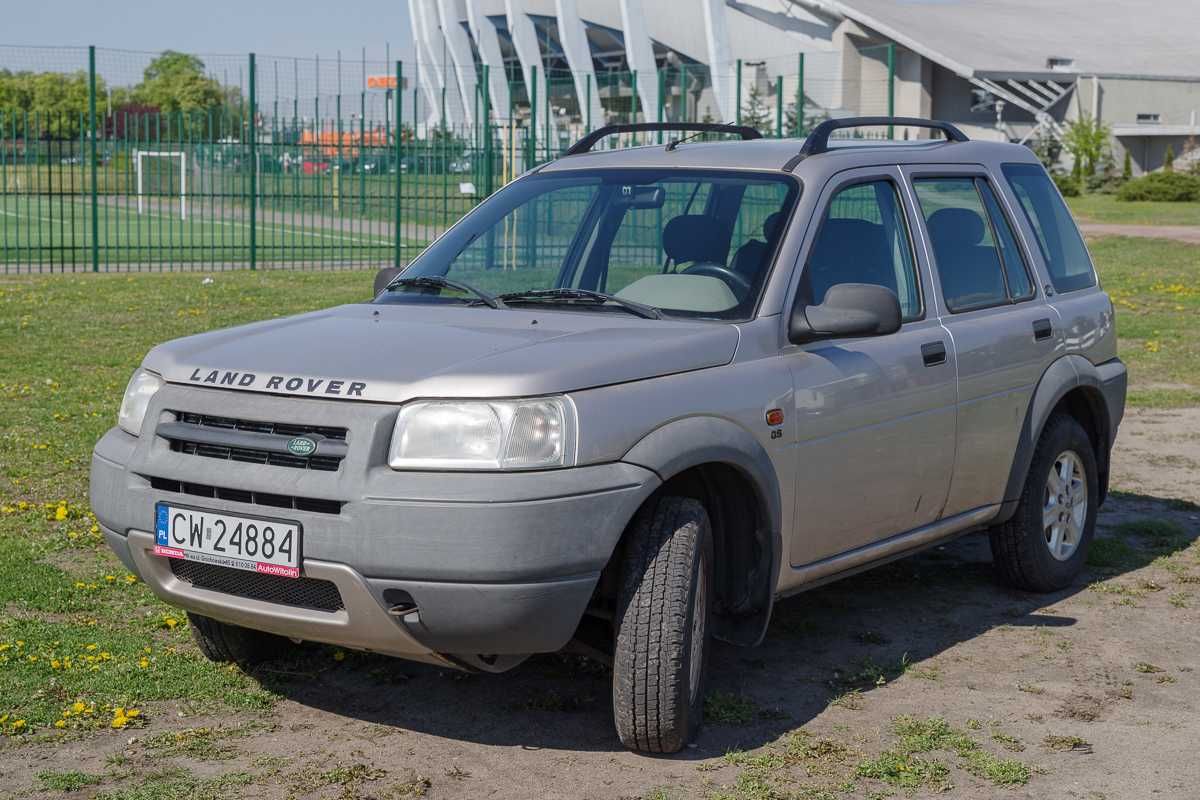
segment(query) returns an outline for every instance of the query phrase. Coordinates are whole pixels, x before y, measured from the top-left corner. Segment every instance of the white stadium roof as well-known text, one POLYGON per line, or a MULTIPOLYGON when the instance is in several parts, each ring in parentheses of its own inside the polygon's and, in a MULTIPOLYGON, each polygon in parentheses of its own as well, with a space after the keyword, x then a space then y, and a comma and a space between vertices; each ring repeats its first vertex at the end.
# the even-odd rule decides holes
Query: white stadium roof
POLYGON ((963 75, 984 77, 1051 74, 1048 58, 1061 58, 1073 60, 1063 71, 1088 75, 1196 78, 1200 73, 1200 0, 1168 0, 1152 3, 1147 0, 886 0, 801 0, 801 5, 837 12, 963 75))

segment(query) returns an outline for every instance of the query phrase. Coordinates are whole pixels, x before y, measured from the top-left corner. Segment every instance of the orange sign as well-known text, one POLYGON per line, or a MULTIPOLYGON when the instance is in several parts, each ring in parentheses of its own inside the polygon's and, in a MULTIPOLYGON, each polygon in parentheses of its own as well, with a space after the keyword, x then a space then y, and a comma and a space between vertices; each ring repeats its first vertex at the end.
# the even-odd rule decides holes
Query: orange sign
POLYGON ((384 90, 397 88, 397 81, 395 75, 371 75, 367 77, 367 89, 373 89, 384 90))

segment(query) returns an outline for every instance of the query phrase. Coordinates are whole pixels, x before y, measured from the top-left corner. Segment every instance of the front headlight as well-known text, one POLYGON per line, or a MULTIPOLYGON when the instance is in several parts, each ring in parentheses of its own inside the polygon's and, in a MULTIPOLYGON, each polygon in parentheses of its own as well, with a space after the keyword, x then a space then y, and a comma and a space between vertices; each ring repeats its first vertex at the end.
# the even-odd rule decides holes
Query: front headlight
POLYGON ((575 459, 576 427, 574 407, 565 396, 519 400, 457 401, 447 400, 419 401, 404 406, 398 415, 389 450, 389 465, 396 469, 517 470, 571 466, 575 459))
POLYGON ((119 410, 118 427, 135 436, 139 435, 151 398, 163 385, 163 380, 155 374, 140 368, 134 372, 129 381, 119 410))

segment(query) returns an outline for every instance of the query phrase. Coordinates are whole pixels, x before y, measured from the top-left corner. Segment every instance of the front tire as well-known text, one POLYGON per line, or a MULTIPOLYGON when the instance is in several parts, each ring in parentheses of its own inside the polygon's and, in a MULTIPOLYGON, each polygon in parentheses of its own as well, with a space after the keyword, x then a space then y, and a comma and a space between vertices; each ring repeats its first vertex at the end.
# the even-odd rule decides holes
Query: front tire
POLYGON ((246 670, 262 662, 279 658, 287 654, 293 647, 290 641, 283 637, 222 622, 206 616, 188 612, 188 618, 194 640, 205 657, 214 662, 221 663, 233 662, 246 670))
POLYGON ((1082 426, 1071 416, 1059 413, 1050 418, 1038 442, 1016 512, 1010 520, 992 529, 990 539, 994 563, 1002 581, 1016 588, 1036 592, 1054 592, 1070 586, 1083 569, 1094 531, 1099 498, 1097 461, 1091 440, 1082 426))
POLYGON ((711 525, 703 504, 688 497, 664 496, 646 505, 634 519, 622 566, 616 618, 616 641, 613 670, 613 707, 616 730, 621 741, 628 749, 650 753, 673 753, 683 748, 700 728, 703 712, 705 672, 713 591, 711 525))

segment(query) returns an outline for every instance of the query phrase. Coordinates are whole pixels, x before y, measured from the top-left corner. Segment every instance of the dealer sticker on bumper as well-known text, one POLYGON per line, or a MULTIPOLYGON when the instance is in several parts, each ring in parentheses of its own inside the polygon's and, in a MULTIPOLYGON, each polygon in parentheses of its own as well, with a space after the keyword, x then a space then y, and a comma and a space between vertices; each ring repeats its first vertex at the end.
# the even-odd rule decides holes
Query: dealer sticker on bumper
POLYGON ((172 558, 183 559, 289 578, 299 578, 301 526, 297 523, 263 518, 245 517, 159 502, 156 506, 155 545, 153 551, 156 555, 172 558))

